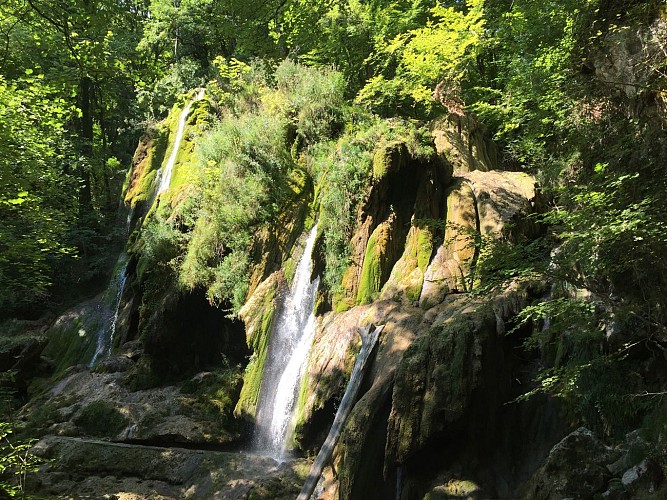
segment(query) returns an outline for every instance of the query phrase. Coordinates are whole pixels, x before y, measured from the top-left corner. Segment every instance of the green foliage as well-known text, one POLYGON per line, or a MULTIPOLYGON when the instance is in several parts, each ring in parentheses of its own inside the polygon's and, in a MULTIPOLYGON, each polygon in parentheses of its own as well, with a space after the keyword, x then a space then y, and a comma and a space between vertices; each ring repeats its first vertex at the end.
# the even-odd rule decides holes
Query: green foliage
POLYGON ((520 326, 533 322, 536 327, 524 344, 529 349, 539 348, 546 356, 549 366, 538 375, 536 388, 523 398, 538 392, 546 392, 563 400, 575 419, 581 419, 591 428, 607 435, 621 436, 638 423, 641 417, 652 405, 652 401, 636 397, 645 389, 636 362, 630 355, 636 344, 625 344, 617 348, 612 348, 606 343, 603 328, 604 314, 599 304, 581 298, 560 296, 525 308, 518 316, 519 323, 512 333, 516 332, 520 326))
POLYGON ((347 135, 336 144, 332 143, 318 151, 314 164, 316 185, 320 187, 318 199, 319 205, 319 221, 324 240, 326 269, 324 275, 324 281, 330 290, 337 291, 344 271, 349 263, 350 252, 349 243, 357 207, 363 198, 364 188, 369 176, 372 159, 370 146, 347 135))
POLYGON ((192 89, 204 83, 204 75, 200 64, 188 57, 183 57, 169 66, 165 74, 151 85, 145 82, 140 83, 137 93, 137 104, 146 109, 147 119, 152 120, 165 116, 170 110, 172 105, 178 98, 192 89))
POLYGON ((243 291, 248 275, 247 253, 254 233, 278 213, 278 208, 285 200, 288 193, 287 173, 292 164, 286 146, 284 129, 280 120, 264 115, 245 115, 237 118, 230 116, 222 121, 207 137, 201 146, 200 165, 205 201, 200 209, 182 266, 180 276, 181 283, 189 289, 199 285, 206 285, 210 302, 219 303, 229 299, 236 310, 242 305, 245 295, 243 291), (217 207, 212 212, 208 207, 217 207))
POLYGON ((581 1, 575 0, 545 4, 536 0, 513 2, 509 8, 504 4, 488 5, 487 14, 488 39, 480 56, 479 71, 471 75, 462 91, 464 98, 485 123, 496 131, 496 138, 507 144, 507 151, 515 160, 532 168, 545 178, 553 179, 563 166, 563 159, 572 152, 572 146, 578 143, 574 121, 579 93, 576 70, 583 57, 582 39, 588 35, 591 14, 598 2, 594 0, 581 1))
POLYGON ((401 33, 377 50, 376 58, 382 57, 394 63, 385 65, 378 74, 369 79, 357 97, 357 101, 390 116, 398 110, 404 113, 420 116, 432 114, 434 104, 433 96, 452 112, 461 112, 460 86, 467 69, 474 61, 485 30, 483 0, 469 0, 463 5, 448 6, 436 5, 430 11, 431 18, 421 27, 401 33))
POLYGON ((345 83, 341 74, 335 71, 327 69, 316 70, 301 66, 290 61, 286 60, 277 67, 274 78, 277 91, 285 95, 285 103, 282 112, 295 126, 297 134, 309 143, 331 137, 342 127, 343 93, 345 83))
POLYGON ((180 285, 187 289, 204 288, 211 303, 228 307, 234 313, 244 303, 253 266, 258 263, 250 251, 256 237, 283 215, 282 211, 297 198, 309 194, 302 191, 309 178, 303 159, 297 159, 298 149, 332 136, 335 132, 335 117, 342 116, 342 88, 340 75, 333 71, 317 71, 286 61, 277 67, 273 85, 261 68, 244 64, 236 60, 216 59, 220 77, 212 87, 213 95, 220 99, 217 106, 222 106, 222 118, 197 142, 196 163, 190 163, 187 178, 183 177, 178 196, 170 207, 163 198, 158 209, 153 209, 146 223, 138 252, 142 254, 138 269, 141 274, 144 270, 166 265, 178 274, 180 285))
POLYGON ((666 276, 664 266, 659 264, 663 250, 667 244, 667 224, 662 218, 661 210, 655 200, 647 196, 636 201, 635 191, 640 173, 620 175, 607 171, 607 165, 598 164, 594 175, 586 186, 575 186, 562 193, 561 199, 565 206, 548 214, 545 220, 556 226, 563 245, 556 258, 559 268, 567 273, 566 279, 571 282, 599 293, 611 292, 629 278, 639 288, 638 292, 647 298, 653 294, 652 288, 666 276))
POLYGON ((24 497, 26 478, 27 474, 36 470, 40 462, 39 458, 29 452, 34 442, 16 439, 12 436, 13 432, 13 427, 10 423, 4 422, 0 422, 0 492, 9 497, 24 497))
POLYGON ((8 312, 14 308, 44 298, 54 277, 53 266, 74 251, 67 243, 65 238, 77 206, 68 194, 75 186, 74 179, 63 173, 58 164, 68 147, 61 120, 71 111, 57 95, 56 89, 40 83, 41 75, 10 83, 0 76, 0 215, 4 222, 0 228, 0 310, 8 312))
POLYGON ((549 254, 552 242, 544 238, 518 242, 513 242, 504 237, 500 239, 488 237, 478 238, 480 249, 479 259, 475 267, 476 293, 486 293, 501 285, 505 285, 514 280, 542 279, 546 272, 549 260, 549 254))

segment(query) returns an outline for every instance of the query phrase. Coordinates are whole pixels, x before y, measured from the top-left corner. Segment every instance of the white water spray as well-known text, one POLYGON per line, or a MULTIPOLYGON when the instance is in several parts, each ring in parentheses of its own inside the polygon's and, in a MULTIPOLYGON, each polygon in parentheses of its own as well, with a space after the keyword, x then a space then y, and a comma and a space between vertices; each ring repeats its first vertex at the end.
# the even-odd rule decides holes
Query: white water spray
POLYGON ((253 440, 254 447, 257 451, 268 454, 280 460, 285 456, 291 431, 290 426, 300 384, 307 362, 315 329, 315 317, 313 311, 316 291, 319 284, 319 277, 311 282, 312 262, 311 257, 318 226, 314 226, 308 236, 304 251, 298 263, 292 286, 277 318, 271 333, 269 351, 262 379, 262 385, 257 408, 255 433, 253 440))
POLYGON ((182 111, 180 116, 176 135, 171 153, 165 166, 160 170, 159 177, 159 181, 157 194, 161 194, 169 188, 171 181, 173 171, 182 139, 187 120, 193 103, 202 100, 204 96, 204 89, 201 88, 194 99, 188 102, 182 111))

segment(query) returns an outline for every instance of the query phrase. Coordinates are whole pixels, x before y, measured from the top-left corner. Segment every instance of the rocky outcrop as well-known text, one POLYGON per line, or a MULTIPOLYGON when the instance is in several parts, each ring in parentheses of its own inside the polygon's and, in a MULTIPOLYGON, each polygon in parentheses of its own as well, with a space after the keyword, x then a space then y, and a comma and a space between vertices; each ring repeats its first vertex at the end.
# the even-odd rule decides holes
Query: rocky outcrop
MULTIPOLYGON (((489 240, 527 238, 535 235, 535 226, 525 222, 525 216, 537 210, 538 195, 533 178, 523 173, 495 171, 493 146, 484 144, 484 132, 471 121, 458 118, 433 124, 438 160, 423 164, 406 157, 406 149, 397 144, 382 154, 383 165, 361 209, 352 241, 353 262, 343 279, 345 299, 320 319, 299 404, 296 440, 303 449, 316 448, 328 430, 359 346, 354 337, 355 327, 370 323, 385 325, 374 363, 361 392, 365 392, 352 411, 341 437, 327 481, 327 491, 337 498, 395 498, 397 480, 409 497, 427 494, 427 484, 432 484, 431 497, 443 489, 467 491, 466 481, 481 477, 479 492, 505 492, 518 484, 498 486, 493 477, 448 469, 448 460, 428 460, 436 446, 452 442, 451 459, 468 465, 478 459, 498 428, 503 404, 513 397, 520 363, 506 351, 517 341, 504 339, 505 325, 541 290, 540 284, 515 282, 509 289, 485 297, 466 294, 478 286, 475 271, 483 243, 489 240), (489 429, 466 447, 462 436, 473 434, 476 425, 489 429), (490 409, 485 413, 480 410, 486 403, 490 409), (437 482, 438 471, 445 480, 437 482)), ((549 449, 544 446, 529 452, 531 460, 549 449)), ((515 453, 507 449, 501 470, 515 453)))
POLYGON ((350 265, 346 271, 342 281, 342 289, 334 301, 334 309, 340 311, 357 304, 367 303, 379 297, 380 293, 404 251, 407 239, 412 237, 410 227, 413 218, 428 220, 437 218, 444 200, 444 191, 451 178, 451 166, 436 154, 428 160, 419 160, 410 156, 405 145, 392 145, 391 152, 387 154, 388 162, 381 172, 381 176, 374 179, 358 215, 351 241, 352 252, 350 265))
POLYGON ((566 498, 599 498, 624 500, 631 498, 649 498, 661 496, 659 489, 663 482, 664 476, 661 466, 651 457, 645 458, 651 445, 642 439, 636 430, 626 436, 626 441, 614 448, 605 445, 587 428, 579 428, 568 435, 553 447, 544 463, 520 490, 521 497, 526 499, 547 500, 566 498))
POLYGON ((581 427, 564 438, 551 450, 545 464, 534 476, 523 494, 523 497, 538 500, 559 499, 567 497, 578 498, 591 498, 594 493, 601 492, 611 476, 605 465, 612 462, 617 456, 614 451, 603 444, 587 429, 581 427))
MULTIPOLYGON (((503 425, 514 428, 507 420, 521 420, 502 407, 517 394, 522 365, 514 356, 503 335, 506 322, 540 290, 539 286, 516 284, 492 300, 461 294, 450 296, 442 303, 428 311, 395 301, 377 301, 368 306, 359 306, 341 314, 330 313, 318 333, 318 341, 341 333, 337 355, 331 359, 316 347, 309 369, 308 387, 317 387, 317 392, 306 402, 302 430, 304 437, 322 422, 323 414, 314 419, 318 408, 326 409, 328 402, 339 394, 337 386, 318 378, 323 373, 344 372, 345 346, 344 333, 356 322, 378 322, 386 324, 364 394, 353 409, 334 457, 333 478, 328 481, 330 491, 336 491, 336 498, 394 498, 399 474, 407 499, 426 494, 426 487, 439 470, 447 469, 449 463, 459 463, 459 469, 446 472, 447 483, 473 481, 490 496, 507 491, 507 486, 498 486, 491 474, 479 474, 470 464, 479 462, 492 442, 507 454, 493 466, 500 470, 518 457, 501 438, 503 425), (448 451, 436 459, 431 456, 442 446, 448 451), (340 363, 338 370, 331 365, 335 362, 340 363)), ((532 451, 522 450, 524 461, 549 450, 542 448, 532 451)), ((543 425, 539 432, 555 433, 553 424, 543 425)), ((520 425, 532 425, 523 420, 520 425)))
POLYGON ((450 293, 470 290, 475 284, 475 268, 479 263, 480 251, 484 243, 494 239, 509 238, 519 235, 530 236, 537 232, 534 226, 524 218, 534 212, 538 202, 535 180, 525 173, 492 171, 486 172, 473 171, 455 179, 454 185, 448 190, 444 241, 437 249, 424 274, 424 284, 419 297, 420 306, 427 308, 442 301, 445 296, 450 293))
POLYGON ((459 175, 476 170, 487 171, 497 168, 498 162, 497 148, 484 126, 478 122, 476 118, 469 114, 451 114, 432 122, 431 131, 437 153, 442 156, 452 165, 454 175, 459 175))
POLYGON ((284 278, 281 272, 277 272, 260 284, 239 313, 245 324, 247 345, 252 349, 253 353, 245 369, 244 381, 239 400, 235 409, 235 414, 249 419, 254 418, 261 387, 261 379, 269 347, 269 340, 277 305, 277 296, 284 278))
MULTIPOLYGON (((352 410, 334 454, 327 487, 340 498, 410 498, 454 494, 503 496, 548 449, 516 446, 503 438, 502 425, 512 430, 525 423, 520 409, 503 407, 524 391, 517 385, 529 382, 533 367, 514 353, 526 332, 504 336, 515 314, 542 291, 540 284, 518 281, 505 289, 478 295, 476 269, 484 256, 482 248, 486 240, 530 237, 534 228, 523 219, 536 209, 535 180, 523 173, 495 171, 495 153, 482 128, 471 118, 452 117, 433 123, 433 155, 413 157, 401 140, 379 145, 374 158, 372 179, 358 212, 351 240, 351 262, 334 297, 321 297, 315 337, 306 376, 299 395, 295 441, 303 451, 316 451, 328 432, 359 348, 355 328, 373 323, 385 325, 373 360, 361 385, 361 397, 352 410), (500 480, 521 457, 512 484, 500 480)), ((274 316, 302 249, 298 237, 312 208, 305 203, 315 189, 301 178, 301 192, 279 218, 281 227, 272 234, 256 234, 252 260, 258 263, 250 280, 248 297, 235 322, 207 303, 201 290, 182 291, 172 267, 151 260, 137 239, 127 271, 132 275, 121 312, 129 308, 116 352, 93 370, 75 369, 25 412, 26 420, 39 422, 40 404, 48 413, 39 432, 76 438, 46 448, 75 471, 84 450, 99 444, 82 444, 81 438, 101 437, 128 444, 231 446, 244 440, 245 422, 254 420, 274 316), (244 336, 251 353, 238 348, 244 336)), ((139 478, 160 481, 184 496, 199 479, 182 476, 177 480, 148 471, 139 478)), ((545 432, 552 439, 558 427, 548 424, 545 432)), ((165 258, 173 259, 172 248, 165 244, 165 258)), ((94 473, 92 468, 80 468, 82 476, 94 473)), ((174 193, 166 202, 179 203, 174 193)), ((126 470, 117 475, 128 481, 126 470)))
POLYGON ((308 466, 301 461, 279 464, 267 457, 244 454, 131 445, 51 436, 42 440, 33 447, 33 453, 49 461, 28 477, 30 493, 65 498, 114 498, 168 500, 173 499, 237 499, 244 498, 269 499, 293 499, 298 492, 308 466))
MULTIPOLYGON (((126 385, 127 373, 96 373, 82 368, 67 375, 46 394, 35 399, 23 409, 21 416, 37 433, 76 437, 96 437, 109 439, 119 442, 136 442, 169 444, 211 445, 222 446, 238 442, 240 435, 232 421, 233 402, 239 389, 239 372, 205 372, 197 375, 180 387, 171 386, 135 391, 126 385)), ((107 365, 117 364, 110 360, 107 365)))
POLYGON ((661 66, 667 45, 667 20, 663 15, 657 17, 650 25, 639 28, 612 26, 604 37, 603 42, 597 50, 592 53, 591 60, 597 79, 604 84, 621 92, 627 97, 631 98, 645 91, 658 92, 651 87, 652 79, 656 78, 655 69, 661 66))

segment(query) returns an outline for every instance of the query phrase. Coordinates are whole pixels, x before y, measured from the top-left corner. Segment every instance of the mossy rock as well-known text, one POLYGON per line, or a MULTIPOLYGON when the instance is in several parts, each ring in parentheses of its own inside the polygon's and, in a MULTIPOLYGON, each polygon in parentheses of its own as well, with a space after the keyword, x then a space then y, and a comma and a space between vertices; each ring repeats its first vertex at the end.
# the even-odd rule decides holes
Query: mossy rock
POLYGON ((219 425, 227 427, 233 419, 233 410, 239 395, 243 374, 240 365, 210 372, 203 372, 192 378, 181 387, 181 392, 184 396, 181 401, 182 405, 188 404, 191 409, 206 416, 210 421, 217 421, 219 425))
POLYGON ((355 296, 350 293, 354 291, 356 282, 356 270, 355 266, 349 266, 343 274, 341 285, 337 291, 333 295, 332 302, 334 311, 338 313, 348 310, 356 304, 355 296))
POLYGON ((250 419, 254 418, 261 388, 262 377, 268 352, 270 336, 276 309, 276 295, 283 278, 281 273, 275 273, 258 286, 254 293, 239 312, 239 317, 245 322, 247 343, 253 352, 244 373, 242 389, 234 411, 235 416, 250 419))
POLYGON ((371 236, 368 242, 362 270, 360 283, 357 298, 357 304, 368 304, 374 300, 379 292, 382 284, 381 280, 382 276, 382 258, 386 244, 386 240, 381 236, 384 236, 376 230, 371 236))
POLYGON ((84 303, 63 314, 46 333, 48 342, 42 354, 55 361, 55 375, 60 374, 69 367, 81 364, 87 364, 92 358, 95 352, 99 332, 103 325, 103 319, 100 313, 107 307, 104 303, 103 297, 99 296, 95 299, 84 303))
POLYGON ((381 143, 374 152, 372 163, 373 173, 373 178, 377 180, 381 179, 391 172, 399 169, 401 165, 409 156, 408 150, 404 142, 399 140, 381 143))
POLYGON ((85 406, 74 419, 74 423, 83 429, 86 434, 97 437, 108 437, 113 438, 127 426, 129 422, 128 418, 112 405, 105 401, 101 400, 96 400, 85 406))
MULTIPOLYGON (((166 192, 162 196, 162 203, 167 202, 174 207, 182 197, 181 192, 184 187, 195 182, 195 169, 196 159, 195 155, 197 140, 210 121, 210 107, 207 100, 193 102, 190 109, 174 163, 170 185, 166 192)), ((171 122, 169 138, 175 138, 182 109, 178 111, 178 119, 171 122)), ((162 166, 164 168, 166 160, 171 156, 174 144, 170 144, 162 166)))
POLYGON ((157 173, 164 161, 168 144, 169 132, 168 128, 163 125, 159 125, 148 130, 141 139, 135 152, 132 168, 129 172, 123 190, 125 204, 134 208, 140 203, 144 203, 150 200, 154 193, 157 173))
POLYGON ((422 227, 412 226, 406 240, 405 249, 402 256, 394 266, 390 276, 381 293, 382 299, 391 299, 411 303, 418 301, 421 294, 426 269, 431 258, 433 247, 433 237, 432 230, 426 226, 422 227))

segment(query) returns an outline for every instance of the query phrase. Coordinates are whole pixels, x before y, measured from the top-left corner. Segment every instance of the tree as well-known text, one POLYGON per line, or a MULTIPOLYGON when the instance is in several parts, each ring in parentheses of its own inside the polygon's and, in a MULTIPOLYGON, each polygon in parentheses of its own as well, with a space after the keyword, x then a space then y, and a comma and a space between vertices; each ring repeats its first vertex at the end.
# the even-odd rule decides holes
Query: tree
POLYGON ((434 97, 452 111, 461 112, 462 107, 460 88, 469 66, 474 62, 478 49, 484 38, 485 22, 483 0, 469 0, 462 4, 447 6, 437 5, 430 9, 430 17, 424 26, 401 33, 377 48, 375 58, 387 61, 359 92, 356 100, 385 114, 406 113, 410 115, 424 116, 433 113, 434 97))
POLYGON ((42 83, 43 75, 39 73, 10 84, 0 77, 0 215, 4 223, 0 226, 0 309, 6 314, 43 298, 52 280, 52 265, 73 250, 65 244, 65 233, 76 215, 77 201, 73 194, 77 185, 74 177, 63 169, 63 160, 69 156, 70 146, 62 124, 74 111, 59 95, 59 90, 42 83))

